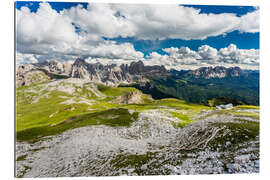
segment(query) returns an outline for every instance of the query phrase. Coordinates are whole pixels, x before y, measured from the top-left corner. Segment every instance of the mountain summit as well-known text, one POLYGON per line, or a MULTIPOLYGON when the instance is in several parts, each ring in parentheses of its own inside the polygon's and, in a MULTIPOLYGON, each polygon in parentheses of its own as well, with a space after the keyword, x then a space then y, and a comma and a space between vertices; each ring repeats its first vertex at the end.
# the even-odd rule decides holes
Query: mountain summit
POLYGON ((57 76, 57 78, 66 78, 70 77, 83 79, 102 84, 110 86, 116 86, 120 84, 127 84, 144 81, 148 78, 155 77, 165 77, 169 75, 169 71, 163 66, 157 66, 159 65, 151 66, 145 66, 142 61, 133 62, 129 65, 127 64, 123 64, 119 66, 115 64, 108 65, 104 65, 100 63, 89 63, 81 58, 77 58, 73 64, 67 63, 62 63, 54 61, 47 61, 39 63, 28 65, 20 65, 17 69, 16 77, 17 81, 16 82, 17 86, 26 85, 30 84, 34 81, 30 78, 33 76, 28 77, 30 72, 37 72, 41 75, 38 81, 42 82, 42 79, 47 80, 46 76, 49 76, 51 78, 57 76), (28 81, 24 78, 27 77, 28 81))
POLYGON ((188 74, 194 75, 194 76, 203 78, 207 79, 214 78, 218 78, 233 77, 240 76, 244 74, 242 70, 238 67, 232 67, 228 68, 221 66, 218 66, 214 67, 202 67, 198 69, 191 71, 188 72, 188 74))
POLYGON ((119 66, 115 64, 105 65, 99 63, 89 63, 81 58, 77 58, 73 63, 67 62, 62 63, 55 61, 46 61, 38 63, 33 64, 21 65, 17 67, 16 74, 16 82, 17 86, 28 85, 37 82, 41 82, 46 81, 49 79, 74 78, 78 78, 91 81, 92 82, 100 83, 109 86, 117 86, 121 84, 128 84, 140 82, 145 82, 149 79, 165 79, 172 75, 181 76, 186 76, 190 77, 207 79, 245 76, 251 73, 245 71, 238 67, 233 67, 227 68, 222 66, 210 67, 202 67, 195 70, 178 71, 174 70, 168 70, 162 65, 156 65, 150 66, 144 65, 143 61, 134 61, 129 64, 122 64, 119 66))

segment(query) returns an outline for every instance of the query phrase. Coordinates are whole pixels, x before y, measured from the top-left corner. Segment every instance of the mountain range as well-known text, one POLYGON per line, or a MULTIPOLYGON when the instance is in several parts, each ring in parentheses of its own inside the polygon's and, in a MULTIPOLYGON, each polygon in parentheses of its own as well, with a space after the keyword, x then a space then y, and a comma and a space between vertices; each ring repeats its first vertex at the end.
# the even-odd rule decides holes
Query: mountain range
POLYGON ((188 174, 195 173, 192 169, 196 168, 196 174, 233 173, 250 173, 259 172, 259 106, 253 106, 259 103, 259 74, 255 71, 248 71, 235 68, 216 67, 184 71, 168 70, 161 66, 146 66, 140 61, 134 62, 129 65, 103 65, 99 63, 94 64, 88 63, 81 59, 77 59, 74 63, 45 62, 18 66, 16 73, 16 177, 25 177, 94 176, 138 175, 188 174), (213 108, 219 104, 225 104, 232 103, 228 109, 213 108))
POLYGON ((79 58, 73 62, 75 63, 70 63, 68 62, 62 63, 55 61, 46 61, 39 63, 25 65, 21 65, 17 67, 16 76, 16 86, 29 85, 32 81, 28 80, 28 76, 32 77, 34 71, 36 75, 37 74, 43 73, 47 76, 52 79, 56 78, 68 78, 68 77, 85 79, 93 82, 100 83, 110 86, 116 86, 120 84, 128 84, 138 82, 142 82, 146 80, 146 78, 157 77, 165 77, 169 75, 169 71, 163 66, 145 66, 142 61, 133 62, 129 65, 125 64, 118 66, 116 64, 108 65, 104 65, 100 63, 87 63, 84 59, 79 58))
POLYGON ((38 63, 33 64, 21 65, 17 66, 16 75, 17 86, 26 85, 32 83, 27 80, 28 73, 32 76, 33 72, 45 73, 47 77, 51 79, 58 78, 67 78, 69 77, 85 79, 95 82, 100 83, 111 86, 116 86, 120 84, 128 84, 138 82, 143 82, 150 78, 159 78, 166 79, 166 77, 173 75, 192 75, 198 78, 206 78, 204 79, 219 78, 234 77, 243 76, 249 74, 238 67, 233 67, 227 68, 222 66, 210 67, 202 67, 198 69, 194 70, 180 71, 173 70, 169 71, 163 66, 156 65, 152 66, 145 66, 142 61, 132 62, 130 65, 126 64, 121 64, 119 67, 115 64, 108 65, 104 65, 100 63, 87 63, 84 59, 78 58, 72 63, 68 62, 62 63, 55 61, 46 61, 38 63))
POLYGON ((20 65, 17 67, 16 76, 16 83, 17 87, 39 82, 40 83, 55 79, 75 78, 82 79, 87 81, 114 87, 119 86, 134 87, 140 90, 144 93, 149 94, 155 99, 170 98, 178 98, 193 103, 208 104, 208 101, 214 98, 228 99, 235 104, 248 104, 259 105, 259 71, 243 70, 238 67, 229 67, 229 68, 221 66, 211 67, 203 67, 193 70, 186 70, 178 71, 173 69, 168 70, 163 66, 156 65, 152 66, 144 65, 143 61, 132 62, 129 64, 121 64, 120 66, 115 64, 108 65, 104 65, 100 63, 87 63, 84 59, 78 58, 72 63, 68 62, 62 63, 55 61, 46 61, 34 64, 20 65))

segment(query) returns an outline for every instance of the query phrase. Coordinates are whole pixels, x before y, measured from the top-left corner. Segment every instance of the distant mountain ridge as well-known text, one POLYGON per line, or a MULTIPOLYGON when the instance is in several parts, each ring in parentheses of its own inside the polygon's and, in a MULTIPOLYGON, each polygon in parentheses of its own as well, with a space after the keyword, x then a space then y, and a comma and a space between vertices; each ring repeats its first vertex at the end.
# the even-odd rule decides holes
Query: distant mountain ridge
POLYGON ((254 73, 253 71, 243 70, 239 67, 233 67, 227 68, 222 66, 210 67, 203 67, 193 70, 185 70, 179 71, 172 69, 168 70, 162 65, 145 66, 142 61, 132 62, 131 61, 130 65, 126 64, 122 64, 119 66, 115 64, 105 65, 98 63, 87 63, 84 59, 78 58, 72 63, 68 62, 61 63, 56 61, 45 61, 43 62, 25 65, 19 65, 16 70, 16 85, 18 86, 27 85, 32 83, 36 80, 41 81, 50 78, 50 79, 67 78, 71 77, 85 79, 93 82, 100 83, 110 86, 117 86, 121 84, 128 84, 148 81, 148 79, 165 79, 170 76, 193 76, 196 78, 201 78, 206 79, 217 78, 236 77, 245 76, 250 73, 254 73), (33 73, 37 77, 32 79, 33 73))
POLYGON ((171 69, 170 72, 173 76, 191 76, 197 78, 209 79, 214 78, 227 78, 234 77, 247 76, 251 74, 259 74, 259 70, 250 70, 242 69, 239 67, 238 66, 232 67, 217 66, 213 67, 209 66, 210 67, 201 67, 197 69, 193 70, 179 70, 171 69))
MULTIPOLYGON (((159 65, 151 66, 145 66, 142 61, 133 62, 129 65, 127 64, 123 64, 119 66, 115 64, 108 65, 104 65, 100 63, 87 63, 84 59, 78 58, 72 63, 66 62, 62 63, 55 61, 47 61, 39 63, 18 66, 16 72, 16 86, 28 85, 34 82, 26 79, 31 79, 29 72, 34 71, 38 72, 41 77, 49 76, 52 80, 52 77, 67 78, 69 77, 85 79, 93 82, 100 83, 110 86, 116 86, 120 84, 128 84, 138 82, 143 82, 147 80, 147 78, 156 77, 165 78, 170 74, 168 70, 163 66, 157 66, 159 65)), ((42 77, 37 80, 42 81, 42 77)))
POLYGON ((75 78, 82 79, 88 82, 92 82, 102 84, 106 86, 129 86, 134 87, 140 90, 144 93, 149 94, 155 99, 170 98, 177 98, 186 100, 188 102, 206 104, 208 100, 215 98, 231 98, 238 102, 243 102, 243 104, 250 104, 259 105, 259 71, 243 70, 238 67, 233 67, 227 68, 222 66, 210 67, 202 67, 195 70, 184 70, 180 71, 174 70, 168 70, 163 66, 146 66, 142 61, 132 62, 129 64, 121 64, 120 66, 115 64, 108 65, 104 65, 100 63, 87 63, 84 59, 78 58, 72 63, 68 62, 62 63, 55 61, 47 61, 39 63, 18 66, 16 72, 16 87, 45 82, 52 79, 75 78))
POLYGON ((232 77, 236 77, 239 76, 244 75, 244 73, 240 67, 232 67, 228 68, 221 66, 218 66, 214 67, 202 67, 198 69, 188 72, 190 74, 198 77, 207 78, 205 79, 216 78, 232 77))
POLYGON ((174 97, 174 98, 183 99, 187 102, 194 103, 198 103, 208 105, 208 101, 214 98, 219 99, 224 99, 229 102, 235 104, 246 104, 259 105, 259 81, 260 75, 258 70, 243 70, 238 67, 232 67, 228 68, 220 66, 215 67, 202 67, 198 69, 194 70, 184 70, 178 71, 174 69, 170 70, 171 75, 164 79, 156 77, 150 79, 150 81, 146 83, 126 85, 124 86, 130 87, 128 86, 134 87, 140 90, 146 94, 151 94, 154 99, 158 99, 174 97))

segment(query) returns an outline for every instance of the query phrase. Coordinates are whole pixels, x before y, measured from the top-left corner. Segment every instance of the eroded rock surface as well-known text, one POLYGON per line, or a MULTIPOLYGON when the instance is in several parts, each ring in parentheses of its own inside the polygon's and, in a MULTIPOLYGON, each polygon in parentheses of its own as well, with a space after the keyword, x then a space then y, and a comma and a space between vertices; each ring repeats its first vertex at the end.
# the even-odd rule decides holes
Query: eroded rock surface
POLYGON ((17 177, 49 177, 72 176, 104 176, 127 175, 159 175, 182 174, 204 174, 227 173, 254 173, 259 172, 259 134, 257 128, 259 121, 252 119, 240 119, 233 116, 225 115, 220 115, 206 116, 205 119, 191 123, 183 128, 175 128, 172 124, 176 119, 158 110, 152 110, 140 113, 138 120, 134 122, 130 127, 111 127, 102 125, 96 126, 88 126, 67 131, 59 135, 45 138, 35 143, 17 142, 16 148, 17 164, 16 169, 17 177))

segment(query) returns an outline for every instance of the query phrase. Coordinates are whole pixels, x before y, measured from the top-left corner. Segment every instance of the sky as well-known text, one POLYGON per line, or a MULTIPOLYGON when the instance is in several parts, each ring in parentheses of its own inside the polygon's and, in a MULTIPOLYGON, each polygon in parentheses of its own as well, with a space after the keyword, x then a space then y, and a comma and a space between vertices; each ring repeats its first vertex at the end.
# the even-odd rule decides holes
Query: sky
POLYGON ((172 4, 168 5, 148 4, 117 4, 54 2, 29 2, 19 1, 14 3, 16 8, 16 64, 23 64, 54 60, 63 62, 68 61, 72 62, 79 57, 85 58, 88 62, 93 63, 99 62, 105 64, 128 64, 134 61, 142 60, 147 65, 163 65, 168 69, 193 69, 204 66, 215 66, 222 65, 227 67, 238 66, 244 69, 259 69, 259 8, 250 6, 217 6, 195 5, 182 5, 172 4))

